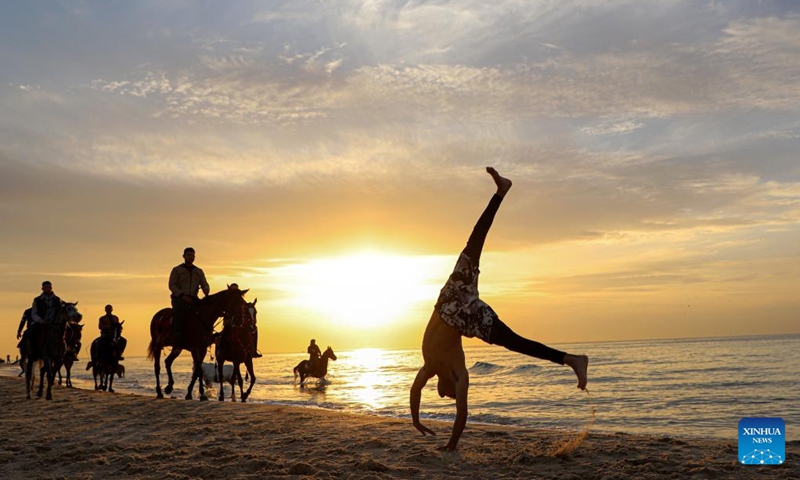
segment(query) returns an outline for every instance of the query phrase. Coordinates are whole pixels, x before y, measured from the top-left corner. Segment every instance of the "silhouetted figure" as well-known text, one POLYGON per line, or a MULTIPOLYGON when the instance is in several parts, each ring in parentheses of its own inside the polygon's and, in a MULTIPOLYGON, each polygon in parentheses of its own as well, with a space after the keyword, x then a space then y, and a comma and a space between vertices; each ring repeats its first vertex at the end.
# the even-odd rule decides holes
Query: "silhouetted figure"
POLYGON ((571 355, 519 336, 500 320, 492 308, 479 298, 478 287, 479 262, 486 236, 502 201, 512 184, 510 180, 502 177, 490 166, 486 169, 497 185, 497 191, 476 224, 466 246, 460 255, 453 272, 442 289, 424 334, 422 348, 424 364, 417 374, 410 393, 410 406, 413 424, 423 434, 436 434, 419 422, 419 410, 422 389, 430 378, 438 375, 438 392, 441 397, 447 396, 456 400, 457 413, 450 439, 444 448, 449 451, 455 449, 465 426, 467 417, 469 377, 462 345, 462 336, 477 337, 488 343, 503 346, 507 349, 533 357, 572 367, 578 378, 578 388, 584 389, 587 381, 588 357, 571 355))
POLYGON ((309 368, 313 371, 317 365, 318 361, 321 357, 321 352, 319 348, 315 343, 315 339, 311 339, 308 347, 307 348, 307 352, 309 355, 309 368))
POLYGON ((118 357, 118 361, 124 360, 123 354, 127 344, 127 340, 120 335, 114 344, 114 341, 121 322, 117 316, 113 314, 113 306, 109 304, 105 306, 106 315, 100 317, 98 321, 98 327, 100 331, 100 336, 98 340, 104 344, 109 345, 113 343, 114 354, 118 357))
POLYGON ((202 269, 194 265, 195 251, 193 247, 186 247, 183 254, 184 262, 172 269, 169 279, 169 287, 171 294, 171 303, 173 311, 173 326, 175 337, 175 345, 181 345, 185 340, 185 325, 191 308, 198 299, 198 292, 201 288, 205 296, 209 296, 210 288, 202 269))

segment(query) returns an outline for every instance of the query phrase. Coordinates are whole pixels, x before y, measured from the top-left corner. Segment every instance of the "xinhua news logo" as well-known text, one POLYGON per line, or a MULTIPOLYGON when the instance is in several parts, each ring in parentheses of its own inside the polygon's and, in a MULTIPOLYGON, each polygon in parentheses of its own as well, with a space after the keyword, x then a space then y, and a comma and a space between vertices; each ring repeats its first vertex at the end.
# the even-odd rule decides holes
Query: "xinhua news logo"
POLYGON ((738 454, 740 463, 747 465, 778 465, 785 462, 785 421, 779 418, 741 418, 738 427, 738 454))

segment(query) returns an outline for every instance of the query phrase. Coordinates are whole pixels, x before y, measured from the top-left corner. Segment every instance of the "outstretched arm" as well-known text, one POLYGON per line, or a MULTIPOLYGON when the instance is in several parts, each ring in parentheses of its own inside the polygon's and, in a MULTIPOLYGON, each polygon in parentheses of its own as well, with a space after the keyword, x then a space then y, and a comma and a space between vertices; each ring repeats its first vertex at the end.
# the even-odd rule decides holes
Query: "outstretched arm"
POLYGON ((456 416, 451 437, 444 449, 450 451, 455 450, 466 424, 468 409, 468 404, 467 400, 468 396, 469 380, 468 372, 465 370, 458 378, 456 382, 456 407, 457 409, 456 416))
POLYGON ((25 325, 27 319, 25 314, 24 312, 20 323, 18 329, 17 335, 16 339, 20 339, 22 332, 23 328, 25 325))
POLYGON ((418 372, 410 391, 410 404, 412 419, 414 427, 424 435, 428 434, 435 435, 435 432, 422 425, 419 420, 419 412, 421 396, 421 392, 426 383, 433 376, 423 365, 418 372))

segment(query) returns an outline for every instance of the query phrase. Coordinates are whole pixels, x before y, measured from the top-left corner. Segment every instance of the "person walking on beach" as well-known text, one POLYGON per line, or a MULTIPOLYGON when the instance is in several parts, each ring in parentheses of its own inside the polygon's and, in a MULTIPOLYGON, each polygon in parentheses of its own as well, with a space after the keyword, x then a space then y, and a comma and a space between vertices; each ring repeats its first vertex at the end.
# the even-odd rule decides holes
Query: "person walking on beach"
MULTIPOLYGON (((118 317, 112 313, 113 311, 113 306, 109 304, 105 306, 106 315, 100 317, 98 321, 98 327, 100 331, 100 337, 101 341, 111 342, 115 333, 116 328, 120 325, 120 321, 118 317)), ((119 355, 118 361, 124 360, 123 353, 127 344, 127 341, 121 334, 116 344, 116 354, 119 355)))
POLYGON ((581 355, 572 355, 519 336, 500 320, 492 308, 479 298, 478 289, 479 262, 486 236, 502 201, 512 184, 510 180, 500 176, 494 168, 486 167, 487 172, 492 176, 497 188, 487 207, 477 222, 456 264, 453 272, 442 289, 424 334, 422 348, 424 363, 417 374, 410 391, 410 408, 414 427, 424 435, 435 433, 420 423, 419 412, 422 389, 432 377, 438 376, 438 392, 441 397, 447 396, 456 400, 456 416, 451 436, 444 450, 455 450, 467 421, 469 377, 462 345, 462 336, 477 337, 490 344, 499 345, 515 352, 571 367, 578 377, 577 388, 585 389, 587 381, 588 357, 581 355))
POLYGON ((183 255, 184 263, 178 265, 172 269, 169 279, 169 287, 171 294, 171 303, 173 310, 173 331, 175 338, 175 342, 183 342, 185 325, 190 308, 198 299, 198 292, 201 288, 205 296, 209 295, 210 288, 202 269, 194 265, 195 251, 193 247, 185 247, 183 255))

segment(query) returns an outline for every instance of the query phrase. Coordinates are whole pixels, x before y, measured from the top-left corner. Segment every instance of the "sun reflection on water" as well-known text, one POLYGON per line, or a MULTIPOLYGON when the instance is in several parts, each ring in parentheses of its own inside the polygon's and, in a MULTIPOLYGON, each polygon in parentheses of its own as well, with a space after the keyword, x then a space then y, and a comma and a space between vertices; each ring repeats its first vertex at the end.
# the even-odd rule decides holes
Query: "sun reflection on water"
POLYGON ((386 367, 391 367, 390 362, 384 350, 372 348, 351 351, 346 357, 348 369, 352 369, 350 374, 354 380, 351 385, 352 390, 351 394, 352 400, 359 402, 371 409, 378 410, 387 407, 384 386, 396 380, 386 367))

